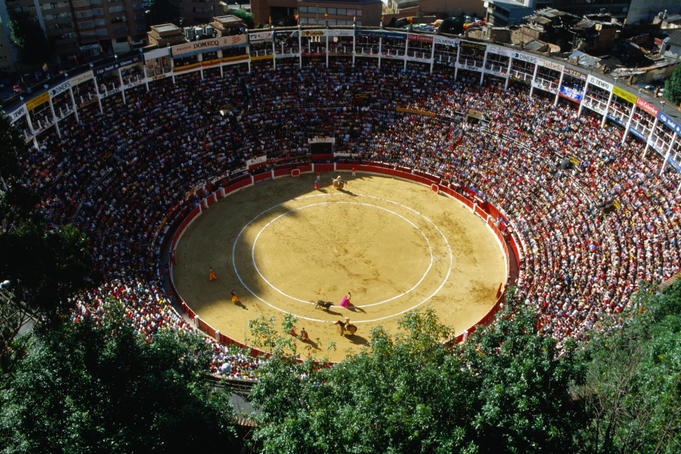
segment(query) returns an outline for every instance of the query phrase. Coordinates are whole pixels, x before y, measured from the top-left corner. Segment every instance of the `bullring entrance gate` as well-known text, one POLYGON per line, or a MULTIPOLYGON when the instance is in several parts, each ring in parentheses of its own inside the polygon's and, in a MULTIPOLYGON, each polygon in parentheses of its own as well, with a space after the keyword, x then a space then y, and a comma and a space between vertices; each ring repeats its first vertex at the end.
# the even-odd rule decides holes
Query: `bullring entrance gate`
POLYGON ((505 88, 511 80, 528 86, 530 96, 541 93, 552 98, 555 105, 561 98, 578 105, 578 115, 582 114, 585 108, 600 118, 602 127, 609 120, 623 129, 623 142, 631 135, 644 142, 643 157, 652 149, 662 157, 660 175, 668 165, 681 172, 681 120, 673 118, 672 110, 667 112, 652 98, 637 95, 605 76, 590 74, 588 70, 528 52, 457 37, 379 28, 353 27, 298 27, 279 28, 191 42, 108 60, 75 75, 67 74, 31 97, 5 109, 11 120, 23 133, 26 142, 33 142, 37 146, 40 135, 53 127, 61 137, 60 122, 73 114, 78 122, 78 110, 95 103, 103 110, 102 99, 117 95, 126 104, 126 91, 142 85, 149 91, 149 85, 160 79, 171 78, 173 82, 184 75, 199 72, 202 79, 206 70, 219 70, 222 77, 224 66, 246 65, 249 72, 253 70, 252 63, 258 61, 271 62, 273 70, 284 60, 291 60, 300 64, 329 64, 330 58, 344 58, 354 65, 358 59, 373 59, 379 69, 386 60, 402 64, 404 69, 419 69, 432 73, 435 67, 452 69, 456 77, 473 75, 481 85, 486 77, 503 81, 505 88))

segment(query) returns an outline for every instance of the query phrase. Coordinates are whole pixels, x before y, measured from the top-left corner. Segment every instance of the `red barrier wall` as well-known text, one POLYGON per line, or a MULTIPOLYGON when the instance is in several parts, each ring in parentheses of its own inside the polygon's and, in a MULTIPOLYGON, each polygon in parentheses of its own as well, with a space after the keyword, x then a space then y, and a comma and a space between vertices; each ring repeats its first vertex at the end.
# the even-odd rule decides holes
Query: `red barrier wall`
POLYGON ((327 172, 335 170, 333 164, 315 164, 314 168, 316 172, 327 172))
POLYGON ((260 182, 266 180, 271 179, 271 172, 267 171, 269 172, 265 172, 254 175, 254 183, 260 182))

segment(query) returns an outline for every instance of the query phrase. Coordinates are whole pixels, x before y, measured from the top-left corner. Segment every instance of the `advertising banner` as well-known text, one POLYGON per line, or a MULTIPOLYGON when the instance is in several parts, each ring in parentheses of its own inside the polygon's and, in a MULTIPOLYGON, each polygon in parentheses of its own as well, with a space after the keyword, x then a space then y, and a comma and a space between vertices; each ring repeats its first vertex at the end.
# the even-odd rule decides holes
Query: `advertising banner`
POLYGON ((98 66, 93 69, 94 74, 97 78, 108 72, 111 72, 117 69, 120 65, 118 61, 116 60, 115 60, 108 63, 98 66))
POLYGON ((485 50, 486 46, 482 44, 475 43, 464 41, 460 41, 459 45, 463 48, 472 48, 481 50, 485 50))
POLYGON ((457 38, 451 38, 435 35, 433 38, 435 42, 435 44, 443 45, 453 47, 457 47, 459 43, 459 39, 457 38))
POLYGON ((637 96, 631 93, 616 86, 613 86, 612 92, 617 96, 633 104, 635 104, 637 99, 637 96))
MULTIPOLYGON (((674 131, 677 135, 681 135, 681 126, 678 124, 668 116, 662 112, 660 111, 659 110, 658 116, 658 120, 664 124, 669 128, 674 131)), ((679 140, 678 137, 677 140, 679 140)))
POLYGON ((94 78, 93 70, 89 70, 84 73, 81 74, 74 77, 69 80, 71 87, 74 87, 82 83, 90 80, 94 78))
POLYGON ((266 155, 262 155, 257 157, 249 159, 245 162, 248 168, 267 162, 267 157, 266 155))
POLYGON ((642 110, 652 115, 652 116, 657 117, 659 111, 660 110, 651 103, 641 98, 637 98, 636 102, 636 106, 642 110))
POLYGON ((613 88, 613 84, 610 83, 602 80, 591 75, 587 75, 587 83, 598 87, 609 92, 611 92, 613 88))
POLYGON ((301 36, 304 37, 320 37, 325 36, 325 31, 323 30, 303 30, 301 36))
POLYGON ((187 56, 199 53, 215 51, 222 48, 243 45, 247 43, 247 38, 245 34, 235 35, 203 40, 180 44, 172 47, 172 54, 174 57, 181 56, 187 56))
POLYGON ((273 35, 273 31, 267 31, 263 32, 249 33, 249 41, 252 42, 256 42, 272 40, 273 35))
POLYGON ((554 70, 558 72, 562 72, 564 68, 564 65, 549 60, 538 58, 537 60, 537 64, 544 67, 554 70))
POLYGON ((583 91, 579 90, 572 87, 563 86, 561 86, 559 95, 568 99, 572 100, 576 102, 581 102, 583 98, 583 91))
POLYGON ((510 49, 505 48, 500 46, 488 45, 487 48, 487 52, 489 53, 493 53, 499 55, 503 55, 508 57, 512 56, 514 52, 510 49))
POLYGON ((587 79, 587 75, 583 73, 574 70, 567 67, 565 67, 564 72, 564 74, 577 79, 581 80, 585 80, 587 79))
POLYGON ((70 88, 70 81, 66 80, 68 81, 63 82, 49 90, 50 97, 53 98, 66 91, 70 88))
POLYGON ((376 38, 386 38, 402 40, 406 40, 407 36, 407 33, 391 32, 384 31, 364 30, 358 30, 357 33, 361 36, 368 36, 376 38))
POLYGON ((431 35, 410 34, 407 35, 408 39, 408 40, 422 42, 427 42, 432 43, 433 41, 433 36, 431 35))
POLYGON ((328 36, 349 37, 353 37, 355 33, 354 34, 354 30, 335 29, 331 29, 326 31, 326 35, 328 36))
POLYGON ((50 93, 46 91, 26 102, 25 105, 27 110, 30 111, 43 104, 49 101, 50 97, 50 93))
POLYGON ((11 123, 14 123, 27 114, 27 110, 25 104, 22 104, 19 108, 8 114, 10 118, 11 123))
POLYGON ((512 56, 514 59, 523 61, 535 64, 537 63, 537 57, 533 55, 519 52, 515 52, 512 56))

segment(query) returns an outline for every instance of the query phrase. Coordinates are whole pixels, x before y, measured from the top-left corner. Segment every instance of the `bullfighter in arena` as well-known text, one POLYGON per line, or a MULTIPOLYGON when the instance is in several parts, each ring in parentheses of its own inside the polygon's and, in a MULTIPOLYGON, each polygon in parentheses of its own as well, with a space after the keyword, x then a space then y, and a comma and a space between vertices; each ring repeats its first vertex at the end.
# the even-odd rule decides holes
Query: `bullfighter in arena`
POLYGON ((340 304, 338 305, 341 307, 349 308, 351 305, 351 294, 349 291, 343 298, 340 304))
POLYGON ((209 281, 215 281, 216 279, 216 275, 212 267, 209 267, 209 281))

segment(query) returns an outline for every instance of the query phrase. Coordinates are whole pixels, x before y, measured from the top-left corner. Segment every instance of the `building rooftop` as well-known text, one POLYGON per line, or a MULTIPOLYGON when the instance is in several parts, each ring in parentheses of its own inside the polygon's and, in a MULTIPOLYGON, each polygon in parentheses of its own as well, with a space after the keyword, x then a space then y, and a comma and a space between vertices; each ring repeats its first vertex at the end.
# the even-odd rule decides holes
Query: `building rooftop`
POLYGON ((156 31, 159 35, 169 34, 182 33, 182 30, 177 26, 171 23, 167 23, 165 24, 155 25, 151 26, 152 29, 156 31))

